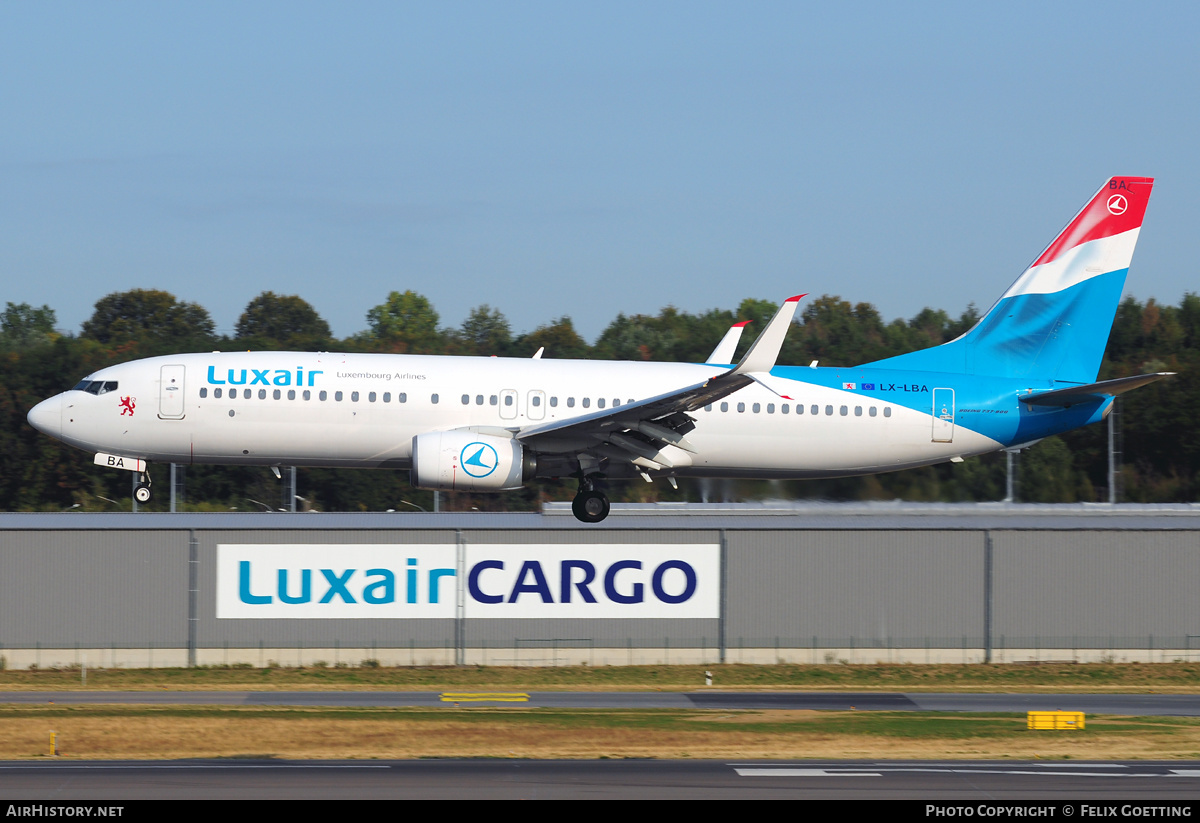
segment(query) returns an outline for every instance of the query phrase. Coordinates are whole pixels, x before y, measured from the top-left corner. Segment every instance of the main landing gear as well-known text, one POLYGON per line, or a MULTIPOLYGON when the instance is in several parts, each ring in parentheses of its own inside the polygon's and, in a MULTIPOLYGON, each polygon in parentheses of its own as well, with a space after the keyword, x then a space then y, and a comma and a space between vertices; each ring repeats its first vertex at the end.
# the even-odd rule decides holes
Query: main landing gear
POLYGON ((138 483, 134 492, 134 496, 137 502, 143 504, 148 502, 152 499, 151 482, 148 472, 141 472, 138 477, 138 483))
POLYGON ((572 502, 572 510, 575 517, 582 522, 589 523, 596 523, 605 519, 610 511, 610 503, 606 495, 602 492, 595 490, 593 482, 590 478, 582 478, 580 482, 579 489, 572 502))

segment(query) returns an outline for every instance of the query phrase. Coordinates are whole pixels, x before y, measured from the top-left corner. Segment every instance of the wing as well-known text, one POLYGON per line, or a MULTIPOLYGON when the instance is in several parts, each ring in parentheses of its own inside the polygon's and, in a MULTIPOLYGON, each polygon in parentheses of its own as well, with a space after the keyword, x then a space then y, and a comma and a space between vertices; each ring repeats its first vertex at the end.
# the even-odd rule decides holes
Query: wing
POLYGON ((696 453, 685 436, 696 424, 688 414, 756 382, 768 386, 769 372, 774 365, 799 301, 804 294, 786 300, 738 365, 704 381, 611 409, 527 427, 517 433, 516 438, 535 451, 551 453, 585 453, 629 462, 642 468, 670 468, 679 464, 679 454, 673 457, 670 447, 696 453))

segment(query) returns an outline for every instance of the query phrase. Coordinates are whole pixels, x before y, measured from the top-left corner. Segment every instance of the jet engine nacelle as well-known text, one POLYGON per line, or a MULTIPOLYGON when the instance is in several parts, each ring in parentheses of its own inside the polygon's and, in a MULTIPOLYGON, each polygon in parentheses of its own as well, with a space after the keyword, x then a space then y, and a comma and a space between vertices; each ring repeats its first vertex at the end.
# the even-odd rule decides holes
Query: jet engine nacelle
POLYGON ((525 452, 520 442, 514 439, 465 431, 451 431, 424 433, 413 438, 411 480, 413 486, 429 489, 499 491, 519 488, 536 474, 536 460, 534 455, 525 452))

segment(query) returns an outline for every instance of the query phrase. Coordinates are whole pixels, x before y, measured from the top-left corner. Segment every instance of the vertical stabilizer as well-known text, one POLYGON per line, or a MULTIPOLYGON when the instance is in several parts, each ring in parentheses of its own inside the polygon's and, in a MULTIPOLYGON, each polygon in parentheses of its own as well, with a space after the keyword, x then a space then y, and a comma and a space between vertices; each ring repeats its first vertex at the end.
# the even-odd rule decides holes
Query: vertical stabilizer
POLYGON ((959 338, 944 345, 883 360, 871 365, 899 368, 1053 380, 1074 383, 1092 383, 1096 378, 1153 185, 1152 177, 1112 177, 970 331, 959 338))

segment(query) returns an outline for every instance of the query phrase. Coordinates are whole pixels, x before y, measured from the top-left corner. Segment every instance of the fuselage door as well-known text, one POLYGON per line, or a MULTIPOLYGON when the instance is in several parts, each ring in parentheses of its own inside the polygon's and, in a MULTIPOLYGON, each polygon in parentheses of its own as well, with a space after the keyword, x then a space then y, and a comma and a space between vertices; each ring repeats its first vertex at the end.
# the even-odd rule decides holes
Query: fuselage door
POLYGON ((526 413, 529 419, 534 420, 540 420, 544 418, 546 409, 546 402, 545 393, 540 390, 531 390, 527 396, 527 409, 526 413))
POLYGON ((164 419, 183 419, 185 415, 184 385, 185 365, 163 365, 160 370, 160 401, 159 418, 164 419))
POLYGON ((500 400, 499 411, 501 419, 516 419, 518 408, 518 400, 517 391, 510 389, 500 391, 500 400))
POLYGON ((932 415, 933 419, 932 442, 952 442, 954 431, 954 415, 955 405, 954 390, 949 388, 933 388, 933 404, 932 415))

